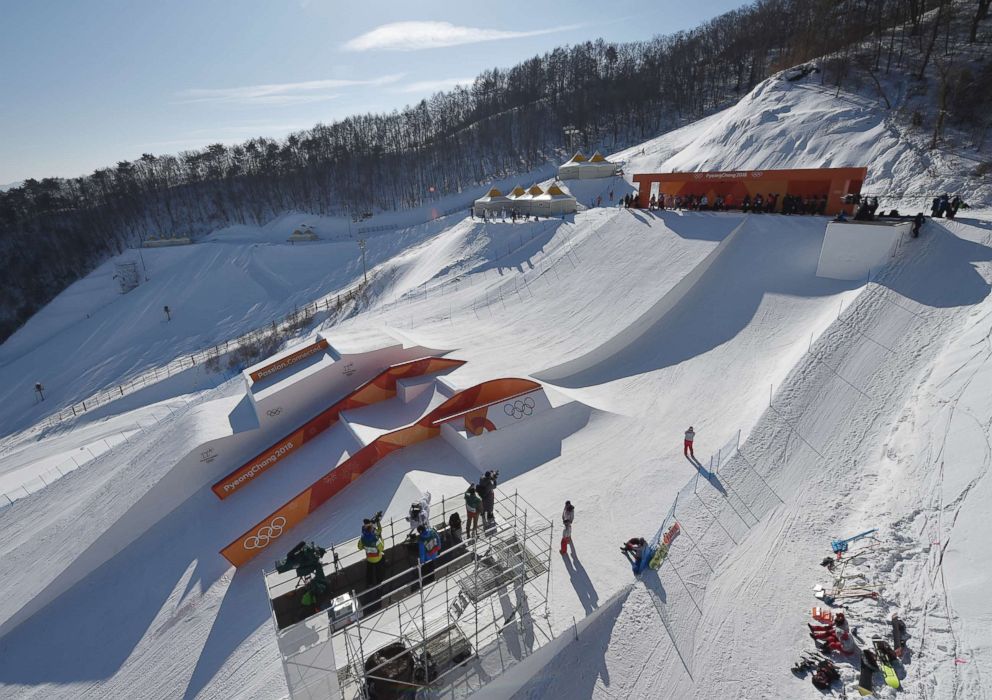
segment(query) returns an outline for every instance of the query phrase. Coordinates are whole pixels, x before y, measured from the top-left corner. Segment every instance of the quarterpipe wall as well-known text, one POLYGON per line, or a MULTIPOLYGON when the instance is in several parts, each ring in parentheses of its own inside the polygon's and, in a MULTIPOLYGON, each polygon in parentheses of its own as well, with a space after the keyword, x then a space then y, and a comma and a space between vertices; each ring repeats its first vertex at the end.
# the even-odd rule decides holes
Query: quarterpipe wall
POLYGON ((746 216, 709 254, 641 316, 614 336, 585 354, 574 359, 544 370, 534 375, 540 381, 556 383, 589 371, 608 362, 621 351, 632 346, 645 335, 671 311, 693 288, 713 264, 730 246, 747 223, 746 216))

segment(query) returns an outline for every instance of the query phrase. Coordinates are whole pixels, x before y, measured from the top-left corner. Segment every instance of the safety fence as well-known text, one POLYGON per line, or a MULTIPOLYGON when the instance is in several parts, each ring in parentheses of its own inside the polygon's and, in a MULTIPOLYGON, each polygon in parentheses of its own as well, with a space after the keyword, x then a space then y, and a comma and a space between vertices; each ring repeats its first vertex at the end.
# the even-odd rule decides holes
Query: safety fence
POLYGON ((103 435, 78 449, 76 454, 48 469, 35 475, 15 488, 0 493, 0 510, 45 488, 66 475, 110 456, 121 446, 130 443, 137 433, 183 414, 195 403, 183 397, 178 397, 184 404, 178 407, 163 406, 164 410, 158 415, 151 413, 138 420, 129 428, 103 435))
MULTIPOLYGON (((413 225, 420 225, 407 223, 384 224, 377 226, 360 227, 356 232, 360 235, 410 228, 413 225)), ((430 223, 431 221, 458 213, 467 211, 471 207, 472 201, 468 201, 467 203, 454 207, 449 208, 443 211, 435 213, 423 223, 430 223)))
POLYGON ((220 371, 222 358, 234 356, 241 365, 249 362, 270 350, 274 352, 277 348, 271 346, 291 337, 308 328, 318 321, 316 316, 321 313, 329 314, 340 313, 345 305, 358 299, 366 289, 366 282, 361 282, 324 296, 302 307, 297 307, 280 318, 233 338, 204 349, 180 356, 163 366, 154 367, 127 378, 113 386, 105 388, 81 401, 64 406, 35 426, 43 430, 75 418, 98 407, 106 405, 125 396, 173 376, 197 367, 204 367, 209 371, 220 371))

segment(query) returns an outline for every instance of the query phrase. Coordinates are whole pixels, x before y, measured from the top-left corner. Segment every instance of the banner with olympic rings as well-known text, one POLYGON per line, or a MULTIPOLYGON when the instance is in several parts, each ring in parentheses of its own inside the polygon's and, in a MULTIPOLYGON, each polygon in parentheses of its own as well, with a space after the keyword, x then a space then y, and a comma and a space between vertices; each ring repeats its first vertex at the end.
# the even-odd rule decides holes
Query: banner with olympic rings
POLYGON ((323 477, 244 533, 220 552, 235 567, 242 566, 278 539, 388 454, 439 435, 442 423, 451 418, 470 415, 473 409, 489 407, 499 402, 520 397, 541 388, 540 384, 531 380, 519 378, 503 378, 487 381, 457 393, 413 424, 382 435, 347 459, 323 477))

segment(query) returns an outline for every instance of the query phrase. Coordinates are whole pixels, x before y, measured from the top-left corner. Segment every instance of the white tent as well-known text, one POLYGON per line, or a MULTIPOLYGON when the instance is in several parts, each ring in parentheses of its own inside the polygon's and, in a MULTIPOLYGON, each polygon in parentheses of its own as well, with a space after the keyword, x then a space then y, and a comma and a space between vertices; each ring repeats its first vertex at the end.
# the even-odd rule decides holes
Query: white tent
POLYGON ((502 212, 508 212, 512 207, 512 200, 501 193, 499 189, 492 187, 486 195, 476 200, 473 206, 473 211, 476 216, 483 216, 487 213, 492 214, 498 214, 502 212))
POLYGON ((561 180, 603 178, 613 176, 616 171, 616 164, 608 160, 597 151, 591 158, 587 159, 580 152, 575 154, 570 160, 560 166, 558 170, 558 175, 561 180))
POLYGON ((537 215, 538 214, 550 215, 550 207, 546 201, 542 207, 540 197, 544 196, 544 191, 540 186, 535 184, 530 187, 526 192, 518 197, 516 201, 516 207, 518 211, 523 214, 537 215))
POLYGON ((580 179, 579 173, 582 166, 587 163, 587 160, 581 152, 576 152, 573 157, 560 166, 558 170, 558 177, 563 180, 568 179, 580 179))
POLYGON ((571 213, 575 213, 577 209, 577 202, 576 198, 564 192, 556 185, 552 184, 544 194, 536 197, 532 201, 539 209, 539 213, 546 215, 557 215, 571 213))

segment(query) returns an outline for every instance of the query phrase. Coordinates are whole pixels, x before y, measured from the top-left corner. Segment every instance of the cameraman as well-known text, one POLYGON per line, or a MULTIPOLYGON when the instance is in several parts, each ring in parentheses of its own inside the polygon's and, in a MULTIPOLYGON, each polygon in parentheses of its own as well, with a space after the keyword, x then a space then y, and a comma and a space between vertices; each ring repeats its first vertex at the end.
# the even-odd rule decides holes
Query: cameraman
POLYGON ((365 551, 366 560, 366 574, 365 578, 366 590, 373 588, 383 582, 383 567, 382 562, 384 554, 384 544, 381 534, 381 523, 382 511, 378 511, 371 519, 364 519, 360 538, 357 547, 365 551))

